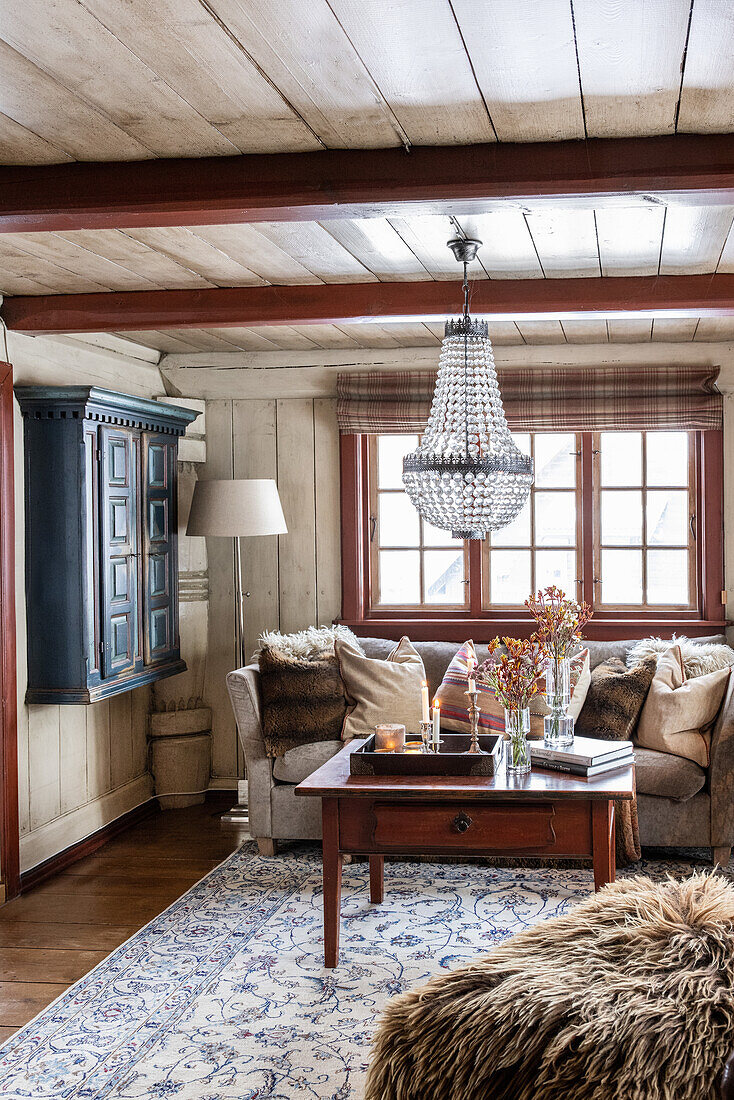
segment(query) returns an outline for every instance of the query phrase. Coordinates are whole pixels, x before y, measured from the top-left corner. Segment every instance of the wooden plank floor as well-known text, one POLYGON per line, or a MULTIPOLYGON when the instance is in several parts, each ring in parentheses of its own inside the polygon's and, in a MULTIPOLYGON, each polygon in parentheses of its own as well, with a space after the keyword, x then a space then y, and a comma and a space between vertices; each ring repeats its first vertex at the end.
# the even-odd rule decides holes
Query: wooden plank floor
POLYGON ((0 907, 0 1044, 152 918, 161 912, 237 847, 244 835, 234 827, 221 825, 221 807, 210 804, 158 813, 116 837, 92 855, 20 897, 0 907))

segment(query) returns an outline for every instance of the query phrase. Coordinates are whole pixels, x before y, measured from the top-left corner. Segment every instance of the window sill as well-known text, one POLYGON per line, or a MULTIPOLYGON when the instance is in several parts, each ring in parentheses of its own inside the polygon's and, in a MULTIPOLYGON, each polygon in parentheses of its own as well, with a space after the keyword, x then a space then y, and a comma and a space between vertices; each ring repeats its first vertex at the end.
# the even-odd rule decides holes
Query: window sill
MULTIPOLYGON (((396 613, 389 614, 376 613, 359 620, 339 619, 340 623, 347 626, 359 637, 381 637, 397 640, 405 634, 415 641, 463 641, 470 638, 478 642, 485 642, 496 636, 528 637, 534 630, 534 621, 511 610, 506 617, 475 618, 446 615, 431 617, 416 612, 412 617, 396 613)), ((670 637, 675 633, 683 633, 691 637, 698 637, 724 633, 728 623, 726 619, 716 620, 701 619, 693 611, 663 615, 626 617, 596 617, 584 628, 584 637, 590 640, 607 641, 656 635, 670 637)))

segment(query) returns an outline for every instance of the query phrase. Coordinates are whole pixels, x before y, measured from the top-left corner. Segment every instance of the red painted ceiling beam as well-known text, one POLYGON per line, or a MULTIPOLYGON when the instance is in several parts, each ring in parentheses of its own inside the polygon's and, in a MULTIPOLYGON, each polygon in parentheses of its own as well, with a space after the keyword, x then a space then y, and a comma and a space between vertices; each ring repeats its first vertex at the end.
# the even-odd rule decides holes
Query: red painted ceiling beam
POLYGON ((734 134, 668 136, 518 144, 498 143, 459 147, 415 147, 408 153, 400 149, 372 150, 331 150, 313 153, 247 155, 227 157, 0 168, 0 232, 149 227, 430 214, 465 214, 480 212, 499 201, 523 207, 550 199, 558 205, 627 202, 631 196, 647 196, 651 202, 676 202, 696 204, 734 202, 734 134))
MULTIPOLYGON (((249 287, 10 297, 4 301, 1 312, 9 329, 28 333, 72 333, 154 329, 384 321, 439 321, 460 311, 461 289, 459 282, 381 283, 249 287)), ((472 314, 499 319, 573 318, 635 316, 697 317, 734 315, 734 274, 711 275, 527 280, 478 280, 472 286, 472 314)))

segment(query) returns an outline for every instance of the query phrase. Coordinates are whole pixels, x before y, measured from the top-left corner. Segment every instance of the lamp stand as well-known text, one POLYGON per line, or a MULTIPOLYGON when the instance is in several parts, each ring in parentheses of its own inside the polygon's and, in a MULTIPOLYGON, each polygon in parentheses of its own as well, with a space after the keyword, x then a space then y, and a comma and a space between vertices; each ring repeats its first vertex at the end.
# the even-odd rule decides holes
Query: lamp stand
MULTIPOLYGON (((244 667, 247 662, 244 623, 244 603, 245 595, 242 582, 241 547, 241 541, 240 536, 234 536, 235 564, 235 595, 236 601, 235 624, 235 656, 238 667, 244 667)), ((220 817, 222 822, 245 828, 249 826, 249 809, 247 804, 238 803, 220 817)))

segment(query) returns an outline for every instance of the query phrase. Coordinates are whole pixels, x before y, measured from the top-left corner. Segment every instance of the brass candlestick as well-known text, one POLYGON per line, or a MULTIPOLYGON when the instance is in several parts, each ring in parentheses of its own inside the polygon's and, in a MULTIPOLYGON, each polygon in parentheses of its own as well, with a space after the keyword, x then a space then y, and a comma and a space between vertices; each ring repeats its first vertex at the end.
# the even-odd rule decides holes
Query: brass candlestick
POLYGON ((471 743, 469 749, 466 750, 467 754, 487 754, 479 747, 479 719, 480 711, 477 705, 478 692, 475 690, 465 692, 469 699, 469 714, 471 726, 471 743))

